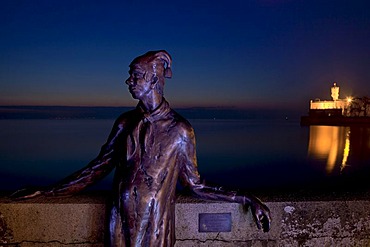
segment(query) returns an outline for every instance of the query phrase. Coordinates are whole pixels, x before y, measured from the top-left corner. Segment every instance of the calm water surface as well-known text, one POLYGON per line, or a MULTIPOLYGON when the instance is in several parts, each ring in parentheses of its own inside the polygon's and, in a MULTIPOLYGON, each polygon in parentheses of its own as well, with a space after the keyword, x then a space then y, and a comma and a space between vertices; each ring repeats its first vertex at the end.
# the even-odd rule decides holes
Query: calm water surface
MULTIPOLYGON (((249 190, 365 190, 370 188, 367 181, 370 176, 370 127, 344 127, 322 126, 301 127, 298 121, 274 120, 262 120, 190 120, 196 132, 198 165, 201 176, 207 182, 234 188, 249 190)), ((109 133, 114 120, 0 120, 0 190, 14 190, 27 185, 46 185, 57 181, 84 166, 96 156, 109 133)), ((112 174, 94 187, 92 189, 110 189, 112 174)))

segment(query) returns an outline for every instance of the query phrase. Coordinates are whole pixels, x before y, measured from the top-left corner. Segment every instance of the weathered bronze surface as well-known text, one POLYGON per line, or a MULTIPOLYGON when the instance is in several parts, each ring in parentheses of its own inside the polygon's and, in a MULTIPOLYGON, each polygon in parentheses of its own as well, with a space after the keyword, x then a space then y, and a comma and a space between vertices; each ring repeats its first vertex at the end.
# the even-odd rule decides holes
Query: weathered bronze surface
POLYGON ((100 180, 116 168, 113 186, 114 199, 110 217, 110 246, 174 246, 174 211, 176 183, 179 178, 181 183, 200 198, 233 202, 237 202, 250 207, 258 228, 268 232, 271 221, 269 209, 256 197, 207 185, 201 182, 197 167, 194 131, 189 122, 173 110, 163 96, 164 80, 172 77, 171 66, 172 60, 169 54, 163 51, 151 51, 134 59, 130 65, 129 76, 126 83, 133 98, 139 100, 136 109, 122 114, 116 121, 105 145, 103 145, 98 156, 85 167, 64 179, 54 186, 40 189, 28 189, 17 191, 11 197, 15 199, 27 199, 42 195, 47 196, 60 196, 73 194, 100 180))

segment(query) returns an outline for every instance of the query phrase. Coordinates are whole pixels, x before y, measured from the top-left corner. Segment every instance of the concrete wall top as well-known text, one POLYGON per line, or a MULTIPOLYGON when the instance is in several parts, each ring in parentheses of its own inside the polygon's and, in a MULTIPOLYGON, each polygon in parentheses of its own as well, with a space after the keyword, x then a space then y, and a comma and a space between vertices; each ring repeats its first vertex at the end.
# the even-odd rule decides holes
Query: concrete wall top
MULTIPOLYGON (((270 233, 265 233, 257 229, 250 212, 238 204, 232 203, 205 201, 186 196, 179 196, 176 204, 175 221, 176 247, 201 246, 223 247, 242 246, 370 246, 370 197, 368 192, 324 193, 287 193, 276 194, 262 193, 257 195, 270 207, 273 221, 270 233), (230 214, 231 226, 230 231, 210 232, 200 232, 200 214, 230 214)), ((109 192, 91 192, 70 197, 54 198, 39 198, 32 200, 14 202, 5 196, 0 196, 0 246, 29 247, 59 247, 69 245, 79 247, 106 247, 107 225, 110 199, 109 192)))

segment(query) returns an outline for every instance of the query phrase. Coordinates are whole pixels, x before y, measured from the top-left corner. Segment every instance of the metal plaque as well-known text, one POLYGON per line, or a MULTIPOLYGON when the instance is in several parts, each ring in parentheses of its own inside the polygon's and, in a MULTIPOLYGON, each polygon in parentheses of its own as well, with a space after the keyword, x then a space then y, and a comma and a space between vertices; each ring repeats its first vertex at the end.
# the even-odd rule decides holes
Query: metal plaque
POLYGON ((200 213, 199 216, 199 232, 231 232, 231 228, 232 222, 231 217, 231 213, 200 213))

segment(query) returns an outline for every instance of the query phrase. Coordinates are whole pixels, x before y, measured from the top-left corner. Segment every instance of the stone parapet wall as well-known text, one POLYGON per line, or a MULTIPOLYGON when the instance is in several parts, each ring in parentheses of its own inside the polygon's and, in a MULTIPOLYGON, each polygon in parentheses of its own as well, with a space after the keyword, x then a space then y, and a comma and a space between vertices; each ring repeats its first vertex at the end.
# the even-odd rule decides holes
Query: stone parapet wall
POLYGON ((87 196, 83 195, 66 198, 40 198, 33 200, 18 202, 14 202, 5 198, 0 199, 0 246, 4 246, 31 247, 35 246, 39 247, 64 246, 69 245, 78 247, 97 246, 104 246, 105 226, 106 218, 106 199, 101 196, 87 196))
MULTIPOLYGON (((341 198, 337 199, 319 198, 300 200, 299 198, 289 199, 265 200, 271 210, 273 219, 271 232, 267 233, 257 230, 249 210, 246 212, 241 205, 230 203, 207 202, 186 197, 179 197, 176 206, 176 247, 199 246, 339 246, 370 246, 370 199, 364 198, 341 198), (199 214, 206 214, 212 217, 203 226, 199 224, 199 214), (220 229, 220 232, 198 232, 204 231, 204 227, 210 230, 220 229), (228 223, 232 224, 230 229, 223 229, 228 223), (210 228, 205 227, 206 224, 211 224, 210 228), (221 214, 224 218, 216 218, 221 214)), ((42 198, 29 201, 14 202, 4 197, 0 197, 0 246, 28 247, 55 246, 97 247, 104 246, 107 226, 109 203, 106 193, 101 194, 83 195, 65 198, 42 198)))

